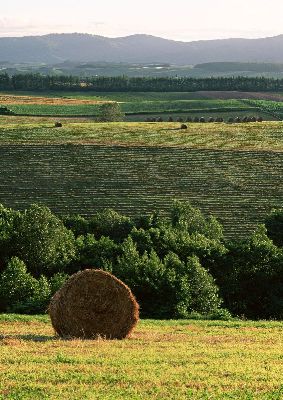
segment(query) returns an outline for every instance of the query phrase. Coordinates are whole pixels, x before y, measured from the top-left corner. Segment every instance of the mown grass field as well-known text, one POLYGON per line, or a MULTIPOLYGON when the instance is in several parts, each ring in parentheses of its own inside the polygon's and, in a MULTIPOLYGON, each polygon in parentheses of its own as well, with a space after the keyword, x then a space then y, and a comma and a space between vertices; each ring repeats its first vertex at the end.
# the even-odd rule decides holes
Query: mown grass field
POLYGON ((67 118, 61 129, 54 128, 54 118, 10 117, 0 116, 0 143, 5 144, 12 143, 45 143, 62 144, 68 142, 86 144, 102 144, 143 146, 173 146, 190 148, 240 150, 252 150, 283 151, 283 124, 279 122, 247 123, 243 124, 211 123, 207 124, 197 123, 189 123, 187 130, 180 130, 180 123, 136 123, 132 122, 108 123, 95 123, 85 120, 77 122, 67 118))
POLYGON ((75 213, 90 215, 104 207, 111 207, 127 215, 147 214, 157 209, 167 214, 174 199, 187 200, 207 214, 214 214, 223 225, 227 237, 245 236, 253 230, 271 210, 282 206, 283 194, 282 180, 283 172, 283 147, 282 122, 238 124, 189 124, 189 129, 185 131, 179 129, 180 123, 82 123, 64 122, 63 128, 57 129, 47 118, 39 119, 38 124, 28 118, 24 124, 21 118, 0 118, 0 202, 7 206, 22 209, 35 202, 43 203, 59 214, 75 213))
POLYGON ((121 341, 89 340, 62 340, 55 336, 47 316, 32 316, 0 315, 0 399, 116 399, 157 399, 236 399, 249 399, 280 400, 283 396, 283 361, 282 322, 222 321, 198 321, 190 320, 168 321, 141 320, 130 338, 121 341))

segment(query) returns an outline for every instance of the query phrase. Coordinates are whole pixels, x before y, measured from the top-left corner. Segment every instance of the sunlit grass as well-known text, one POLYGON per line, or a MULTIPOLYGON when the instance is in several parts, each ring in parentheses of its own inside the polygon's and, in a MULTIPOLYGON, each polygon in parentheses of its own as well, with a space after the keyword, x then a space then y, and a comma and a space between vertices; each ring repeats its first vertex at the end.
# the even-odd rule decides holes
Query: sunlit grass
POLYGON ((139 399, 269 399, 281 399, 282 391, 283 366, 282 349, 282 332, 283 324, 279 322, 207 321, 141 321, 130 338, 122 341, 88 341, 75 340, 67 341, 59 339, 55 336, 47 317, 0 316, 1 344, 0 361, 0 399, 139 399))
POLYGON ((66 143, 64 142, 122 145, 169 146, 179 146, 193 148, 225 149, 234 150, 270 150, 283 151, 283 122, 273 122, 238 124, 215 123, 203 124, 199 123, 188 124, 188 130, 181 130, 179 123, 129 123, 123 122, 117 123, 71 122, 67 119, 63 121, 63 127, 59 129, 54 128, 54 119, 38 118, 0 117, 0 143, 66 143))

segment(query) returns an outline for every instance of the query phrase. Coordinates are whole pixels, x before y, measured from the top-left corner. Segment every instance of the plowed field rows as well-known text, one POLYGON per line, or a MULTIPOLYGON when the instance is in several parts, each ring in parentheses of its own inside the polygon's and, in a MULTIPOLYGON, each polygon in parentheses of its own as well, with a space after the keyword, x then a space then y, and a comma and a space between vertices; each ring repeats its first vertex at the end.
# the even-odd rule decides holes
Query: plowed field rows
POLYGON ((21 209, 34 202, 42 202, 59 214, 78 213, 89 216, 96 211, 105 207, 112 207, 121 212, 130 215, 149 212, 155 209, 161 209, 166 213, 174 199, 189 200, 207 214, 212 213, 224 224, 226 236, 242 236, 253 229, 273 207, 283 206, 283 188, 281 184, 283 177, 283 152, 211 150, 162 147, 135 147, 61 144, 63 145, 36 145, 2 144, 0 148, 0 202, 7 206, 21 209))

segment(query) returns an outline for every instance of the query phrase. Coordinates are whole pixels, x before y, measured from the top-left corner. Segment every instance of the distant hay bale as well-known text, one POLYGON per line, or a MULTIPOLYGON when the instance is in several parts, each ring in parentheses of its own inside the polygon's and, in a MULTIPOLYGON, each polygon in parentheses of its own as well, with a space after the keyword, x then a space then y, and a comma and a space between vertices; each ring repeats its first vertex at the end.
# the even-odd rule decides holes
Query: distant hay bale
POLYGON ((58 127, 56 128, 61 127, 62 127, 62 123, 60 122, 55 122, 55 127, 58 127))
POLYGON ((215 121, 213 117, 212 117, 210 117, 208 121, 210 123, 216 122, 215 121))
POLYGON ((263 122, 263 119, 260 115, 257 119, 257 122, 263 122))
POLYGON ((90 339, 101 337, 109 339, 121 339, 127 337, 138 322, 139 314, 139 307, 130 289, 121 281, 109 273, 99 270, 88 269, 72 275, 59 291, 58 290, 51 300, 49 307, 49 313, 53 327, 60 337, 70 337, 90 339))
POLYGON ((201 117, 200 120, 201 123, 205 123, 206 121, 204 117, 201 117))
POLYGON ((181 124, 180 130, 181 129, 187 129, 188 128, 186 124, 181 124))

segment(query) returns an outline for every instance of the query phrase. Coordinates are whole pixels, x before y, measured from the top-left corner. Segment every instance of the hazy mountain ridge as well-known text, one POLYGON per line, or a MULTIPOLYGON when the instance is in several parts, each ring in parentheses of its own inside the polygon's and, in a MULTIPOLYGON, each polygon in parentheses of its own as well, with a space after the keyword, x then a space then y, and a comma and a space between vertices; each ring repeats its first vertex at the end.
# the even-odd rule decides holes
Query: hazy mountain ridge
POLYGON ((183 42, 165 39, 153 36, 140 34, 117 38, 110 38, 94 35, 74 33, 75 34, 52 34, 41 36, 29 36, 17 38, 0 38, 0 61, 6 61, 14 63, 32 62, 52 64, 63 62, 67 60, 81 62, 97 62, 101 61, 112 62, 145 63, 156 62, 171 63, 179 65, 215 62, 257 62, 278 63, 283 62, 283 35, 260 39, 232 39, 206 40, 190 42, 183 42))

